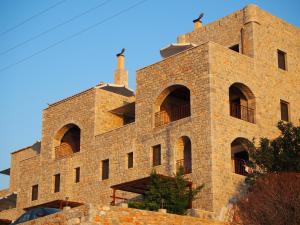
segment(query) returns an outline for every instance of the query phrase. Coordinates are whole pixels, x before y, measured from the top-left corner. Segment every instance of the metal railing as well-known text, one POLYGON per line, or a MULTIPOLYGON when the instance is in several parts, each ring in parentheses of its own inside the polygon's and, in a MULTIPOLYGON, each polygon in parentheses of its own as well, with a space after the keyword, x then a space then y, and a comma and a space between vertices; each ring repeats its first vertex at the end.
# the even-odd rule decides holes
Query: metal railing
POLYGON ((231 101, 230 106, 230 115, 233 117, 241 119, 251 123, 254 123, 254 116, 255 110, 251 108, 245 106, 239 105, 241 104, 233 103, 231 101))
POLYGON ((191 163, 186 160, 186 161, 183 159, 179 160, 177 160, 176 163, 176 168, 177 172, 180 168, 183 168, 184 170, 184 174, 192 173, 191 172, 191 163))
POLYGON ((238 174, 246 176, 247 175, 246 168, 245 170, 246 166, 246 161, 243 159, 238 158, 234 158, 234 165, 235 173, 238 174))
POLYGON ((61 143, 60 145, 55 147, 55 158, 58 159, 68 157, 72 155, 73 153, 72 146, 67 143, 61 143))
POLYGON ((161 126, 168 123, 190 116, 190 105, 188 104, 184 105, 181 105, 172 107, 169 111, 160 111, 155 113, 155 127, 161 126))

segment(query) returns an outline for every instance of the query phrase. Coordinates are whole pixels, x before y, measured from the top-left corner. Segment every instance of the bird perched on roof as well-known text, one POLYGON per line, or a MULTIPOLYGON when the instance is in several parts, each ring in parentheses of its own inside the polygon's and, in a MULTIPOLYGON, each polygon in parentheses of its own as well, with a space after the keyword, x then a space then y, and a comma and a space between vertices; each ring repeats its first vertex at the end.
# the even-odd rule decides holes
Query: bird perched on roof
POLYGON ((125 48, 122 48, 121 52, 116 55, 117 57, 122 56, 124 56, 125 48))
POLYGON ((201 13, 197 19, 193 20, 194 23, 198 21, 201 22, 201 20, 204 15, 204 13, 201 13))

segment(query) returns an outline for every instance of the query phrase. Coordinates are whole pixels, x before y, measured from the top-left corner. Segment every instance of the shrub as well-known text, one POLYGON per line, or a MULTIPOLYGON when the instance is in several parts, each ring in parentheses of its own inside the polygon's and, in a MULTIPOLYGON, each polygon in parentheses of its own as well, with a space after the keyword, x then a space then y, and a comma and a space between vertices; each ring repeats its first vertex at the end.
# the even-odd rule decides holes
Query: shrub
POLYGON ((271 174, 266 174, 258 178, 253 186, 249 189, 247 194, 237 203, 234 219, 234 224, 253 225, 300 225, 300 173, 269 173, 271 174))
POLYGON ((150 176, 150 183, 148 189, 145 193, 143 197, 143 202, 133 203, 129 203, 129 207, 149 210, 153 211, 161 208, 165 208, 169 213, 182 214, 186 214, 190 201, 194 200, 199 192, 200 192, 204 185, 199 186, 195 188, 188 188, 188 181, 184 178, 183 167, 175 174, 174 179, 161 178, 154 170, 150 176))
POLYGON ((269 140, 268 138, 261 138, 260 141, 259 147, 254 147, 254 144, 249 146, 250 161, 249 165, 255 172, 249 174, 246 180, 248 183, 253 184, 257 178, 261 175, 266 173, 281 172, 300 172, 300 126, 296 127, 292 123, 288 123, 281 121, 276 124, 281 133, 281 135, 273 140, 269 140))

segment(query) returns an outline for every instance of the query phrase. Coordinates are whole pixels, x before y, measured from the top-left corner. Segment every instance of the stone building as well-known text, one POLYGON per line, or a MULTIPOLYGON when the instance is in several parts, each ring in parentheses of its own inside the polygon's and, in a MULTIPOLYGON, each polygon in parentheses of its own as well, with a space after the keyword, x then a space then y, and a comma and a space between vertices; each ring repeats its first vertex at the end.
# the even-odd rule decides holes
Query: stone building
POLYGON ((297 124, 300 117, 300 30, 286 22, 253 5, 248 6, 212 23, 202 26, 201 19, 195 20, 194 30, 178 37, 177 42, 161 49, 162 60, 138 70, 136 74, 136 93, 128 87, 128 75, 124 65, 125 55, 121 53, 117 55, 118 65, 114 75, 115 84, 100 83, 96 86, 50 105, 43 112, 41 142, 11 153, 11 168, 1 172, 10 175, 10 188, 0 192, 0 218, 13 219, 25 209, 36 206, 48 204, 62 204, 67 199, 71 204, 84 203, 111 204, 113 194, 118 202, 125 198, 132 198, 136 196, 123 190, 136 190, 136 194, 145 186, 141 183, 131 181, 139 181, 148 176, 153 169, 162 175, 170 176, 182 165, 185 169, 186 175, 194 185, 205 184, 205 188, 199 195, 199 199, 193 202, 193 208, 221 215, 225 207, 229 204, 246 172, 244 164, 248 159, 246 143, 254 138, 265 137, 274 138, 279 134, 275 124, 282 119, 297 124))

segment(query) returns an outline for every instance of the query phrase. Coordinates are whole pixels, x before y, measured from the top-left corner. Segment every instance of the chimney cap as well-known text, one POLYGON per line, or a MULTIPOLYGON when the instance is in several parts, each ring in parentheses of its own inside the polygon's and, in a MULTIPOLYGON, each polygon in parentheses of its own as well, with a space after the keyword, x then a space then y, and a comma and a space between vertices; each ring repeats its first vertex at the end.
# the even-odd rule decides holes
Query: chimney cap
POLYGON ((125 48, 122 48, 121 52, 116 55, 117 57, 122 56, 124 56, 125 48))
POLYGON ((199 22, 203 22, 201 20, 204 15, 204 13, 201 13, 197 19, 193 20, 193 23, 199 22))

